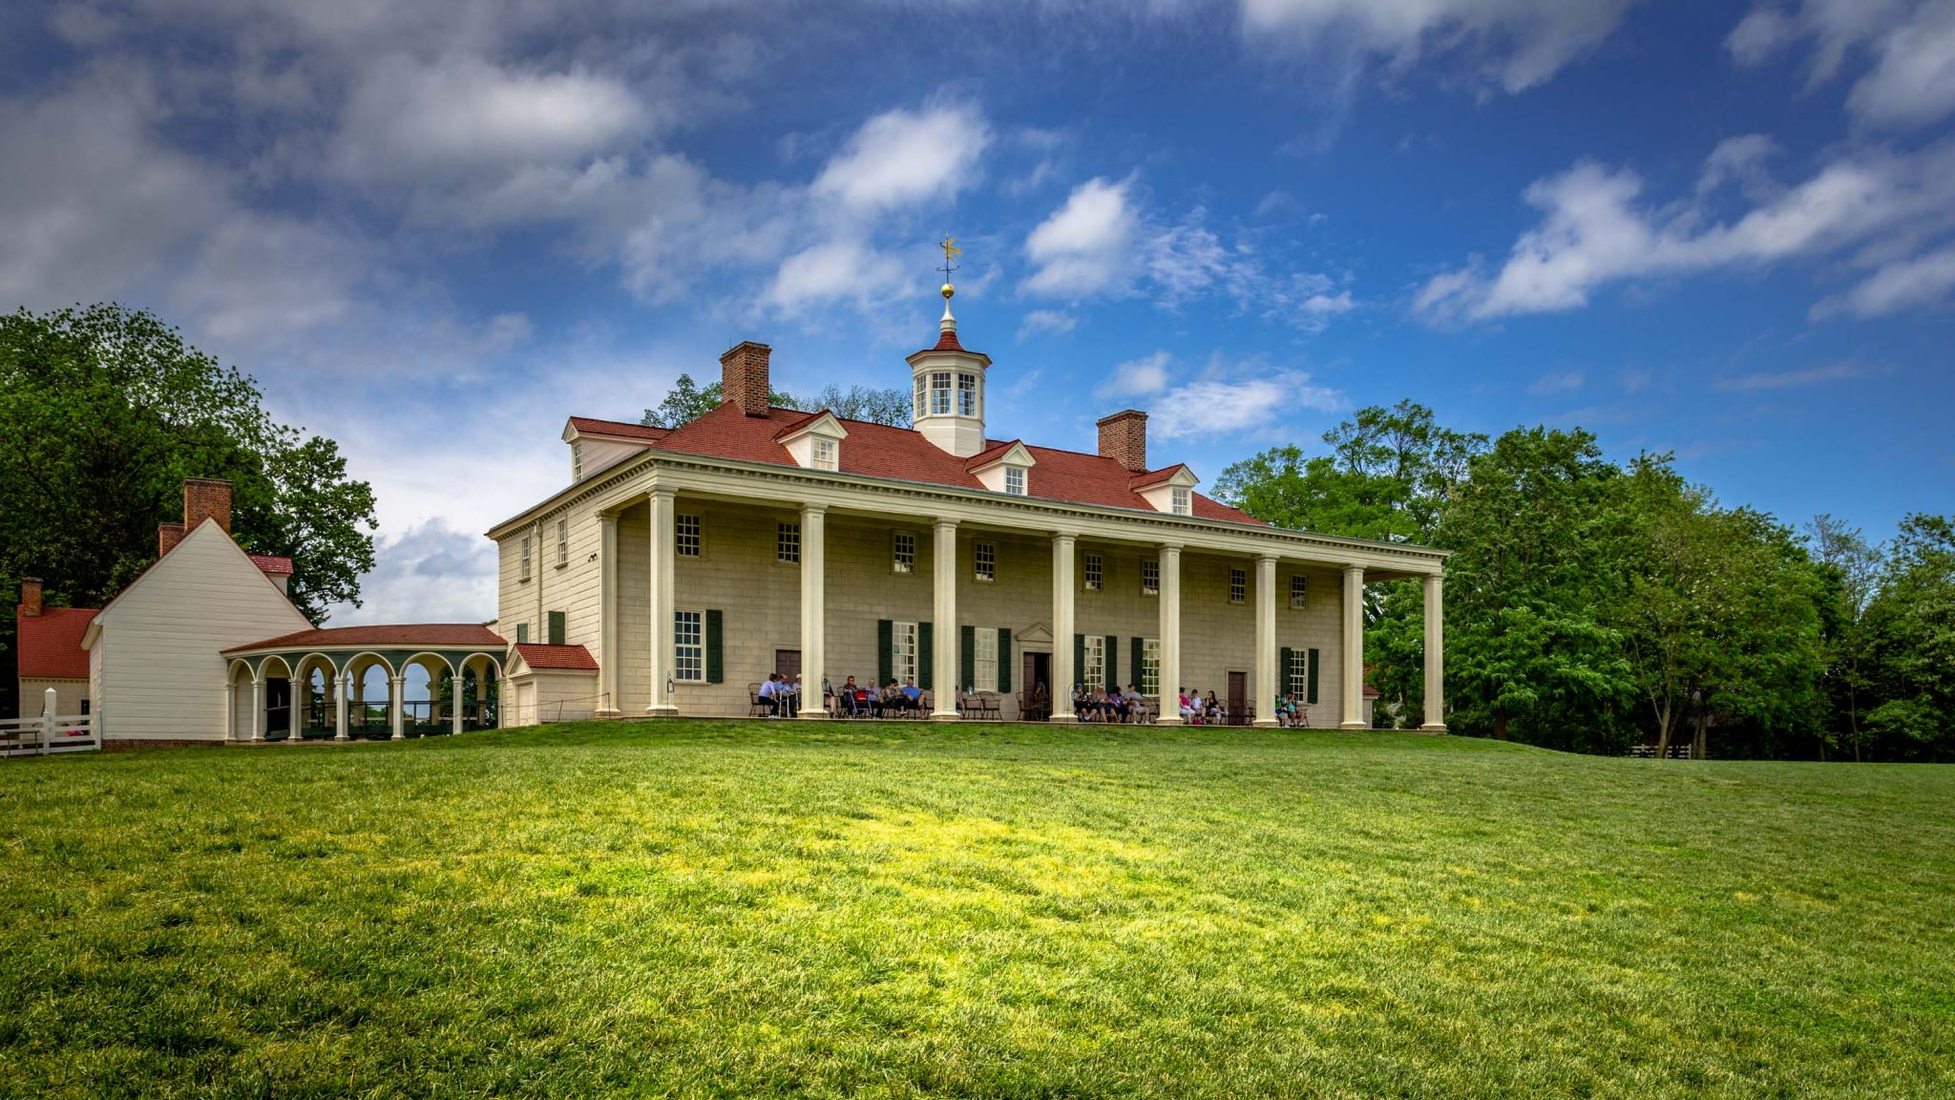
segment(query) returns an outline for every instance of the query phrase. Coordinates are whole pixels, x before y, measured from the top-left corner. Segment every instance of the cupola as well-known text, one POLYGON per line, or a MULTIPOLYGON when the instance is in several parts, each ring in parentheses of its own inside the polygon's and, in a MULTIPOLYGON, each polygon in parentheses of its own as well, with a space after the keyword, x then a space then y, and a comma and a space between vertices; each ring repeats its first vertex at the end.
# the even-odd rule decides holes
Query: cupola
POLYGON ((988 356, 962 348, 951 304, 955 291, 948 278, 957 249, 949 237, 944 241, 946 281, 940 289, 945 302, 937 344, 907 357, 913 373, 913 426, 930 442, 954 456, 968 459, 986 448, 984 421, 986 372, 991 362, 988 356))

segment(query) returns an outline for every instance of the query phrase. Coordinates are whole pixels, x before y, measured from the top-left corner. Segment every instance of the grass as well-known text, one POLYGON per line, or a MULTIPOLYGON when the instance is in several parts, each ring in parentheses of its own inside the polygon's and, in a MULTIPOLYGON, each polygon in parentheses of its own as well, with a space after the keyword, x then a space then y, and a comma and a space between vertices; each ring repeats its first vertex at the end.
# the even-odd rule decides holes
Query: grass
POLYGON ((1955 1075, 1955 768, 1587 759, 1492 743, 1402 734, 725 723, 548 727, 400 744, 127 753, 5 763, 0 777, 0 1095, 135 1095, 1259 1096, 1942 1096, 1955 1075))

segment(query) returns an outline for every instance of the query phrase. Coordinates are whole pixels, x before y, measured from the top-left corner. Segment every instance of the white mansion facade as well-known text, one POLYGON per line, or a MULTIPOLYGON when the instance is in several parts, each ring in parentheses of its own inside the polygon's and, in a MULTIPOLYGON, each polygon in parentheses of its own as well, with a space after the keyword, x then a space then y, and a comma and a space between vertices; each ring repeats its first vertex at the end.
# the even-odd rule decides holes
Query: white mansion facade
MULTIPOLYGON (((589 716, 744 715, 750 685, 776 671, 804 674, 810 699, 821 684, 913 679, 932 694, 931 718, 956 720, 958 688, 996 692, 1009 719, 1021 694, 1044 686, 1056 722, 1073 719, 1070 684, 1139 686, 1150 695, 1192 686, 1234 698, 1231 710, 1274 725, 1273 698, 1290 690, 1309 702, 1311 725, 1364 726, 1363 587, 1368 582, 1421 577, 1426 601, 1427 729, 1442 729, 1442 551, 1274 528, 1194 491, 1199 479, 1184 465, 1148 466, 1145 413, 1128 410, 1101 419, 1096 455, 986 437, 987 356, 961 347, 947 288, 939 342, 910 356, 915 428, 906 429, 769 406, 769 348, 747 341, 722 356, 724 404, 678 429, 573 417, 562 434, 572 451, 573 483, 489 530, 499 549, 499 633, 532 659, 508 671, 505 721, 514 724, 589 716)), ((1180 720, 1172 705, 1153 708, 1165 724, 1180 720)))

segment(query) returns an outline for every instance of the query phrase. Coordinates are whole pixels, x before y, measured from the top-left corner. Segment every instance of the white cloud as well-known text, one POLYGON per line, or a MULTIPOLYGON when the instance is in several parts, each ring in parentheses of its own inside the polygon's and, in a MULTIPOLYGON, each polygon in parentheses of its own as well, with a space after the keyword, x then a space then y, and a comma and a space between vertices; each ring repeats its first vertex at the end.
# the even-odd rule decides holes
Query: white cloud
POLYGON ((334 626, 408 622, 478 622, 495 617, 495 544, 478 533, 456 530, 440 517, 406 527, 400 534, 376 539, 374 570, 361 577, 362 607, 343 604, 330 608, 329 622, 334 626))
POLYGON ((1165 392, 1150 408, 1150 430, 1163 439, 1206 437, 1232 433, 1256 433, 1275 429, 1303 410, 1330 412, 1341 410, 1347 402, 1339 391, 1313 384, 1310 375, 1299 370, 1259 371, 1246 377, 1225 375, 1214 371, 1165 392))
POLYGON ((835 199, 852 208, 871 209, 901 205, 957 193, 975 181, 979 158, 992 139, 989 127, 974 105, 932 107, 921 111, 892 110, 868 119, 813 182, 813 193, 819 199, 835 199))
POLYGON ((1715 385, 1720 391, 1754 392, 1793 388, 1866 377, 1878 372, 1869 367, 1851 362, 1840 362, 1814 367, 1780 371, 1762 371, 1722 379, 1715 385))
POLYGON ((201 330, 226 343, 265 341, 304 335, 322 326, 344 320, 355 307, 355 287, 379 261, 350 234, 280 216, 239 210, 207 234, 191 262, 169 279, 171 301, 201 320, 201 330))
POLYGON ((1485 78, 1511 94, 1545 83, 1559 70, 1606 39, 1636 0, 1241 0, 1244 36, 1253 40, 1334 54, 1351 66, 1377 56, 1400 72, 1427 58, 1450 53, 1470 54, 1485 78))
MULTIPOLYGON (((1478 320, 1583 307, 1598 287, 1626 279, 1765 265, 1795 257, 1825 255, 1853 247, 1882 254, 1911 251, 1918 241, 1955 225, 1955 143, 1945 143, 1908 156, 1871 151, 1844 154, 1795 187, 1777 188, 1734 220, 1713 223, 1701 201, 1657 208, 1640 203, 1643 183, 1634 173, 1586 162, 1528 187, 1524 197, 1544 213, 1540 223, 1520 236, 1501 270, 1488 277, 1475 262, 1432 278, 1415 297, 1414 309, 1432 321, 1478 320)), ((1725 171, 1722 162, 1707 170, 1725 171)))
POLYGON ((1585 373, 1577 368, 1568 370, 1552 371, 1539 376, 1528 388, 1529 393, 1535 395, 1547 395, 1571 392, 1581 388, 1585 380, 1585 373))
POLYGON ((1095 391, 1095 397, 1138 400, 1161 392, 1168 385, 1170 356, 1166 351, 1156 351, 1150 355, 1118 364, 1095 391))
POLYGON ((1912 308, 1931 307, 1946 303, 1955 291, 1955 245, 1920 256, 1883 265, 1873 274, 1844 294, 1823 300, 1814 307, 1814 316, 1821 318, 1844 315, 1867 318, 1885 315, 1912 308))
POLYGON ((1849 90, 1847 109, 1861 122, 1888 127, 1915 127, 1930 124, 1955 111, 1955 5, 1943 0, 1801 0, 1793 11, 1774 3, 1760 3, 1730 34, 1725 44, 1740 65, 1759 65, 1802 39, 1810 39, 1813 47, 1808 76, 1815 85, 1833 79, 1848 57, 1865 56, 1870 65, 1849 90))
POLYGON ((1035 228, 1027 240, 1026 253, 1036 269, 1025 285, 1030 292, 1075 300, 1118 288, 1133 277, 1133 243, 1140 231, 1140 221, 1128 194, 1132 181, 1113 182, 1099 176, 1075 188, 1061 207, 1035 228))
POLYGON ((838 300, 868 303, 887 295, 904 282, 904 267, 895 257, 875 251, 858 240, 839 240, 822 243, 796 253, 783 262, 763 296, 763 301, 788 312, 838 300))
POLYGON ((1030 336, 1045 334, 1063 334, 1073 331, 1077 323, 1076 319, 1070 314, 1059 310, 1043 309, 1035 309, 1025 315, 1018 332, 1018 339, 1023 340, 1030 336))

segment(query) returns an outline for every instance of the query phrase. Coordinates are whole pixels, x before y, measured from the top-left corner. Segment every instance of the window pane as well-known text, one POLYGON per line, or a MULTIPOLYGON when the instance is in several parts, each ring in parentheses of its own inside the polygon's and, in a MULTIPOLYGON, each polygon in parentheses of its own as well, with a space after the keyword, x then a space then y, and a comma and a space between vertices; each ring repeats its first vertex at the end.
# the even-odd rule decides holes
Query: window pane
POLYGON ((1148 559, 1141 562, 1141 582, 1142 594, 1148 596, 1157 596, 1159 591, 1159 563, 1157 559, 1148 559))
POLYGON ((958 414, 964 416, 976 416, 976 380, 974 375, 961 372, 958 376, 958 414))
POLYGON ((1005 489, 1008 494, 1017 495, 1025 495, 1026 489, 1026 473, 1024 469, 1017 467, 1008 467, 1005 472, 1005 489))
POLYGON ((676 517, 676 551, 679 556, 699 557, 701 552, 701 524, 699 516, 681 514, 676 517))
POLYGON ((800 528, 798 523, 779 523, 778 527, 777 540, 777 561, 784 563, 798 563, 800 559, 800 528))
POLYGON ((892 624, 892 672, 900 684, 915 679, 917 672, 917 623, 896 622, 892 624))
POLYGON ((974 643, 973 673, 976 681, 971 687, 980 691, 997 691, 997 633, 993 630, 979 627, 974 633, 974 643))
POLYGON ((1244 603, 1246 599, 1246 571, 1241 569, 1231 569, 1229 580, 1229 599, 1231 603, 1244 603))
POLYGON ((704 679, 703 613, 696 611, 676 611, 674 619, 675 639, 675 651, 674 680, 696 682, 704 679))
POLYGON ((1083 651, 1084 667, 1080 672, 1084 686, 1089 690, 1105 686, 1105 637, 1098 635, 1087 635, 1084 639, 1083 651))
POLYGON ((898 533, 893 536, 893 570, 898 573, 913 573, 915 561, 915 536, 911 534, 898 533))
POLYGON ((1143 639, 1142 666, 1140 673, 1140 687, 1144 695, 1156 696, 1160 694, 1159 673, 1160 647, 1158 639, 1143 639))
POLYGON ((1084 556, 1084 564, 1085 586, 1089 591, 1099 591, 1103 589, 1104 568, 1102 555, 1090 553, 1084 556))
POLYGON ((948 415, 951 410, 951 375, 947 372, 936 372, 931 374, 931 414, 936 415, 948 415))
POLYGON ((996 578, 995 544, 981 542, 974 545, 975 575, 978 580, 991 581, 996 578))

